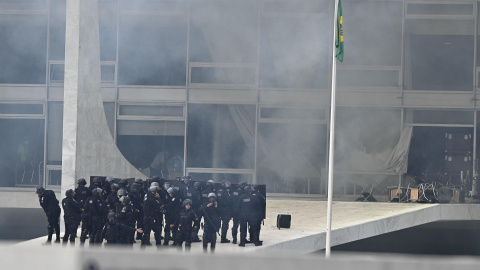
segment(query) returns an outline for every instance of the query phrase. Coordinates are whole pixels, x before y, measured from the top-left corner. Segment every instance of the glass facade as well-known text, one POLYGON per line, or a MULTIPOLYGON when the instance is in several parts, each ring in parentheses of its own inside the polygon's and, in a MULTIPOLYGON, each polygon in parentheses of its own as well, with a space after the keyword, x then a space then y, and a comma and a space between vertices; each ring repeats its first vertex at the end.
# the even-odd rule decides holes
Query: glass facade
MULTIPOLYGON (((230 180, 235 183, 246 181, 266 185, 269 193, 325 194, 328 145, 333 23, 333 1, 317 0, 300 2, 264 0, 209 0, 155 1, 99 0, 100 54, 105 115, 113 139, 127 160, 149 177, 157 175, 172 179, 187 173, 200 180, 230 180)), ((337 64, 337 102, 335 158, 335 192, 339 194, 356 194, 374 187, 380 192, 385 192, 385 187, 398 182, 400 176, 385 170, 386 159, 396 146, 405 128, 413 126, 408 171, 419 171, 412 164, 424 156, 434 156, 429 174, 457 175, 476 172, 479 103, 477 97, 480 73, 478 27, 480 8, 476 0, 462 2, 401 0, 379 1, 344 0, 343 5, 345 48, 345 62, 337 64), (444 155, 448 134, 472 134, 472 144, 466 151, 467 163, 455 168, 455 155, 444 155)), ((0 174, 5 175, 0 181, 2 188, 42 185, 60 186, 62 136, 66 9, 66 0, 30 0, 18 2, 0 1, 0 131, 0 174), (22 157, 21 145, 29 140, 31 167, 22 157)))

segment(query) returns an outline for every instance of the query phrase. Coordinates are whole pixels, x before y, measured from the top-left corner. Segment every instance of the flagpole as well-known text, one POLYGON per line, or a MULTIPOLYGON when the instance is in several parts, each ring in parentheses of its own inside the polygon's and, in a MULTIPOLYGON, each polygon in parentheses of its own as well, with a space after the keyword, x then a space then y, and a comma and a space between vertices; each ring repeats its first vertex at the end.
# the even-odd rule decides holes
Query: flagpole
POLYGON ((330 120, 329 145, 328 172, 327 204, 327 217, 326 240, 326 245, 325 252, 326 258, 330 258, 331 248, 331 233, 332 211, 333 182, 334 154, 335 123, 336 85, 336 53, 335 46, 337 27, 337 23, 338 1, 340 0, 335 0, 334 11, 334 28, 333 35, 332 58, 332 82, 330 120))

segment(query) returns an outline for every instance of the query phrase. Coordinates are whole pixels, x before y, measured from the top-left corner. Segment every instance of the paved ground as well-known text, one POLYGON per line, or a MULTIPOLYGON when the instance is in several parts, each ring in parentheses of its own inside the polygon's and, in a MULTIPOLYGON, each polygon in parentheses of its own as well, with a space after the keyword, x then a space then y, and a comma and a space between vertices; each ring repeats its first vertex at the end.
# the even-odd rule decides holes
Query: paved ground
MULTIPOLYGON (((261 238, 264 242, 263 247, 256 247, 252 244, 247 244, 246 248, 229 243, 222 244, 217 243, 216 253, 229 253, 265 251, 272 246, 286 241, 324 232, 326 231, 326 219, 327 201, 309 200, 305 199, 301 200, 279 199, 272 198, 267 200, 267 217, 261 231, 261 238), (277 229, 276 224, 276 217, 278 213, 288 213, 292 215, 291 229, 277 229)), ((335 230, 386 218, 410 212, 435 206, 434 204, 396 203, 364 202, 334 202, 333 207, 332 230, 335 230)), ((46 239, 46 237, 39 238, 17 244, 21 246, 40 246, 46 239)), ((193 243, 190 253, 199 253, 203 252, 201 243, 193 243)), ((161 246, 158 250, 164 252, 178 252, 178 248, 161 246)), ((64 246, 70 248, 81 248, 76 240, 76 246, 69 245, 64 246)), ((135 243, 132 249, 140 249, 140 243, 135 243)), ((157 250, 155 246, 145 248, 148 250, 157 250)), ((52 244, 52 246, 61 246, 61 244, 52 244)), ((84 247, 88 247, 88 242, 84 247)))

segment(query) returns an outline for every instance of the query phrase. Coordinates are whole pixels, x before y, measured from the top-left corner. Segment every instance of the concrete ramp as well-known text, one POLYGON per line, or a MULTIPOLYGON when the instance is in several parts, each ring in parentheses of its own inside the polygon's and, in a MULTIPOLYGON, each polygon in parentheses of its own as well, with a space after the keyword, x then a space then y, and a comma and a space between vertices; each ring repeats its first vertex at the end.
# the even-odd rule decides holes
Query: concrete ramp
MULTIPOLYGON (((360 202, 333 202, 332 234, 332 246, 339 245, 424 224, 438 221, 461 220, 480 220, 480 205, 474 204, 434 204, 400 203, 360 202)), ((261 238, 264 246, 256 247, 252 244, 247 244, 245 248, 230 243, 222 244, 217 240, 216 253, 267 253, 292 252, 305 254, 325 249, 327 201, 306 200, 267 199, 267 217, 261 231, 261 238), (276 229, 276 217, 278 213, 288 213, 292 215, 291 229, 276 229)), ((36 239, 16 244, 20 247, 39 246, 45 241, 46 237, 36 239)), ((161 252, 174 253, 180 251, 176 248, 163 246, 158 249, 154 246, 145 248, 161 252)), ((190 253, 203 253, 202 243, 193 243, 190 253)), ((64 246, 69 249, 80 247, 77 240, 75 246, 68 245, 64 246)), ((140 250, 140 246, 137 242, 131 250, 140 250)), ((60 246, 60 244, 52 244, 52 246, 60 246)), ((154 242, 152 233, 152 244, 154 242)))

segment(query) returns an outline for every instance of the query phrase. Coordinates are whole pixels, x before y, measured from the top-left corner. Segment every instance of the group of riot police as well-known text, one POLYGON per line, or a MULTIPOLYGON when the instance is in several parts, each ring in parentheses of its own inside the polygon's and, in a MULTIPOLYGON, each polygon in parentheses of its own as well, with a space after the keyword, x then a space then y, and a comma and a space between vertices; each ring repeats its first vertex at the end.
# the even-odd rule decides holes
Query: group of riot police
MULTIPOLYGON (((262 245, 260 238, 261 223, 265 217, 266 200, 264 195, 251 185, 244 183, 233 185, 226 179, 219 184, 211 180, 205 182, 195 181, 189 176, 183 176, 171 182, 159 177, 153 177, 147 181, 137 178, 131 184, 128 179, 117 180, 110 176, 105 178, 95 177, 88 188, 85 178, 77 179, 78 187, 74 190, 67 190, 61 204, 64 212, 65 231, 63 242, 75 242, 77 230, 81 222, 80 242, 83 246, 87 239, 90 245, 98 245, 106 241, 106 245, 115 244, 131 245, 139 239, 142 248, 152 245, 150 241, 152 232, 156 245, 173 246, 182 247, 184 242, 186 251, 190 248, 192 242, 202 242, 204 251, 208 250, 209 243, 211 252, 215 250, 218 234, 221 238, 220 243, 233 243, 243 247, 248 243, 252 243, 256 246, 262 245), (228 239, 229 222, 233 219, 231 231, 232 241, 228 239), (204 228, 201 241, 198 235, 200 228, 204 228), (238 227, 240 227, 240 235, 237 241, 238 227)), ((59 222, 60 208, 53 192, 38 186, 37 191, 40 203, 46 214, 49 222, 47 243, 51 243, 54 230, 56 234, 56 242, 60 242, 59 222)))

